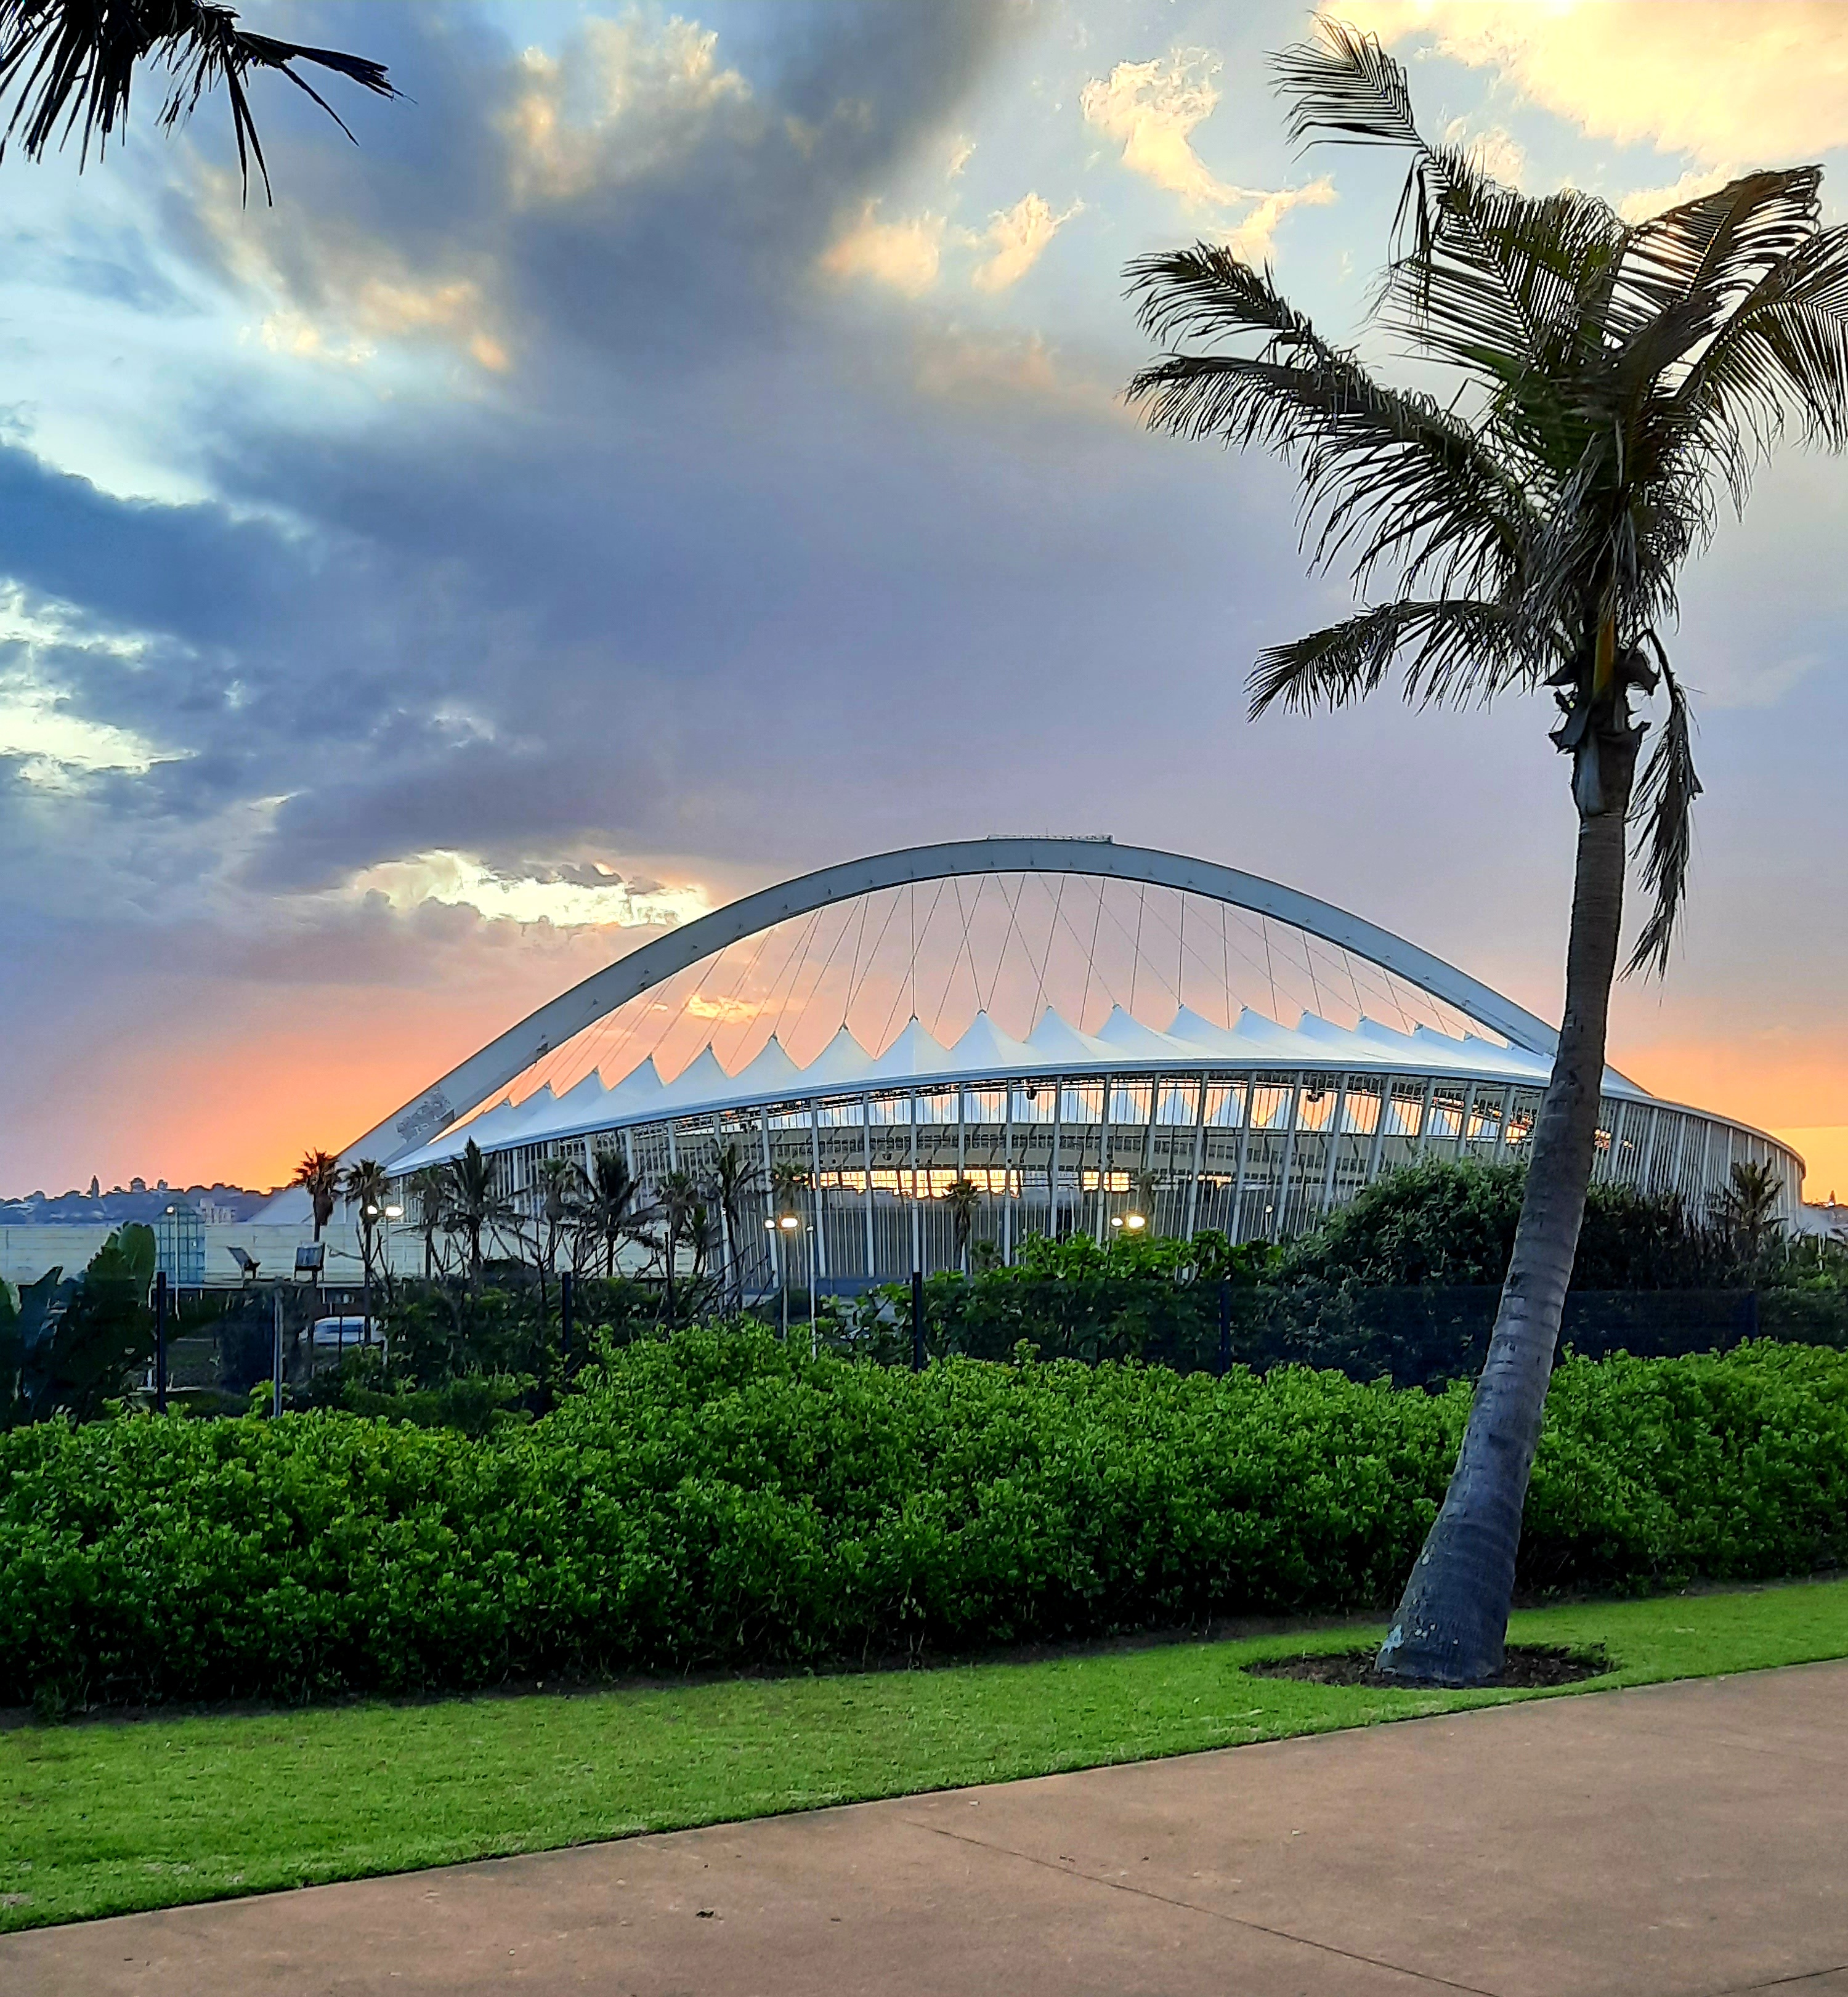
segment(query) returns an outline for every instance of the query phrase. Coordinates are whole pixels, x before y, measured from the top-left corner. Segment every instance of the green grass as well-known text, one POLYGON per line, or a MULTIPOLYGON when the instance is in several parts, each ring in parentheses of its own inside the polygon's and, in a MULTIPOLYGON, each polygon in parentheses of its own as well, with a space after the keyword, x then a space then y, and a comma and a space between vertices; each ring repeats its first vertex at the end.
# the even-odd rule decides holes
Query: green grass
MULTIPOLYGON (((1377 1630, 1352 1626, 1234 1641, 1191 1642, 916 1671, 669 1685, 560 1696, 545 1694, 19 1727, 0 1734, 0 1931, 792 1810, 1310 1733, 1555 1693, 1381 1692, 1246 1676, 1240 1664, 1268 1655, 1353 1646, 1377 1630)), ((1848 1581, 1555 1608, 1516 1616, 1515 1640, 1605 1646, 1617 1668, 1577 1690, 1718 1674, 1848 1655, 1848 1581)))

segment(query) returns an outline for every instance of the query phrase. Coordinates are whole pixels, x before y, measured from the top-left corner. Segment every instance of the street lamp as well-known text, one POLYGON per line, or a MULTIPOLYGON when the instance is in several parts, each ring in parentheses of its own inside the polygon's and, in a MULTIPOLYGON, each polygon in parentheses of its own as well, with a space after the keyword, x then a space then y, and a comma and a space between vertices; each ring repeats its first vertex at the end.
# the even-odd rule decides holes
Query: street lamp
MULTIPOLYGON (((780 1281, 781 1336, 786 1343, 788 1333, 788 1252, 780 1249, 777 1256, 780 1281)), ((792 1235, 800 1230, 802 1223, 798 1216, 791 1212, 766 1219, 765 1228, 773 1236, 792 1235)))

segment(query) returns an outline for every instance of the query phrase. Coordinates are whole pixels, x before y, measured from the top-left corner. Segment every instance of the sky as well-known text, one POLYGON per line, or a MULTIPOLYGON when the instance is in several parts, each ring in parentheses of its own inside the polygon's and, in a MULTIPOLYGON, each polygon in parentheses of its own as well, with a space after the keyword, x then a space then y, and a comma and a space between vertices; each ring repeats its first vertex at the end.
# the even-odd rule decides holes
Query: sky
MULTIPOLYGON (((1264 57, 1308 32, 1308 13, 1283 3, 689 4, 688 8, 255 5, 250 26, 386 60, 402 101, 329 89, 357 143, 281 82, 253 87, 276 198, 241 201, 222 102, 167 135, 150 91, 104 157, 0 163, 0 1195, 127 1179, 274 1183, 309 1144, 337 1150, 531 1007, 670 924, 788 874, 896 844, 999 831, 1088 831, 1219 859, 1350 907, 1557 1017, 1574 819, 1544 702, 1434 714, 1384 698, 1333 718, 1246 719, 1243 676, 1261 647, 1341 614, 1346 582, 1305 571, 1288 473, 1268 460, 1147 435, 1120 396, 1143 351, 1122 288, 1129 258, 1205 238, 1262 260, 1322 328, 1391 373, 1399 360, 1366 312, 1399 187, 1391 159, 1289 147, 1264 57)), ((1848 736, 1848 466, 1788 443, 1687 572, 1672 652, 1696 697, 1704 781, 1688 919, 1667 978, 1626 982, 1613 1009, 1612 1060, 1646 1087, 1784 1134, 1810 1160, 1809 1198, 1848 1192, 1847 820, 1840 745, 1848 736)), ((1425 129, 1466 138, 1523 189, 1577 185, 1635 216, 1755 166, 1822 162, 1826 219, 1848 215, 1848 8, 1770 0, 1357 0, 1341 10, 1405 61, 1425 129)))

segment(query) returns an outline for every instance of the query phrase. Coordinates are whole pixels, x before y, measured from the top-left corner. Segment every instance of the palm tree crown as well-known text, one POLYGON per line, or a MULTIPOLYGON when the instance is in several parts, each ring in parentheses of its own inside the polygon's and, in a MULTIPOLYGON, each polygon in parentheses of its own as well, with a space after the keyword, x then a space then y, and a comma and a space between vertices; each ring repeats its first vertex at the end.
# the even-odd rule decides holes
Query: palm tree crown
POLYGON ((315 1240, 319 1240, 332 1214, 341 1188, 341 1170, 336 1157, 320 1149, 311 1149, 303 1155, 288 1183, 291 1186, 306 1189, 311 1199, 315 1240))
POLYGON ((1324 19, 1318 39, 1277 59, 1293 138, 1397 148, 1411 156, 1398 233, 1378 295, 1385 325, 1457 378, 1454 402, 1385 385, 1287 302, 1265 270, 1208 243, 1134 262, 1129 271, 1143 329, 1171 350, 1136 374, 1128 392, 1159 429, 1270 448, 1295 465, 1303 483, 1305 544, 1315 565, 1346 564, 1360 589, 1390 576, 1391 588, 1354 616, 1264 654, 1250 679, 1253 711, 1343 704, 1376 690, 1397 666, 1412 699, 1458 702, 1550 685, 1564 712, 1553 740, 1574 758, 1574 795, 1582 813, 1626 809, 1637 738, 1629 701, 1662 685, 1667 717, 1637 794, 1652 814, 1643 861, 1654 905, 1631 962, 1665 966, 1684 884, 1695 776, 1686 700, 1665 654, 1681 564, 1709 533, 1719 495, 1743 505, 1755 468, 1789 421, 1832 448, 1848 442, 1848 229, 1820 226, 1818 167, 1756 173, 1634 225, 1580 190, 1533 198, 1498 185, 1467 151, 1420 136, 1403 71, 1371 38, 1324 19))

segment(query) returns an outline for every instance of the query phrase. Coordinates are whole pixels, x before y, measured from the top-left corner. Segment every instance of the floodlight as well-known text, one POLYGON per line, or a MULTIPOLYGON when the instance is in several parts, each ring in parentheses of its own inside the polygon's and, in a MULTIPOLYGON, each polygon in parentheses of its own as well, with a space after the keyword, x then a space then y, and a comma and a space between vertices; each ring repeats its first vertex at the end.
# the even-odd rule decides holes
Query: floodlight
POLYGON ((325 1243, 298 1243, 295 1252, 295 1274, 298 1278, 305 1276, 319 1276, 322 1271, 325 1254, 325 1243))

